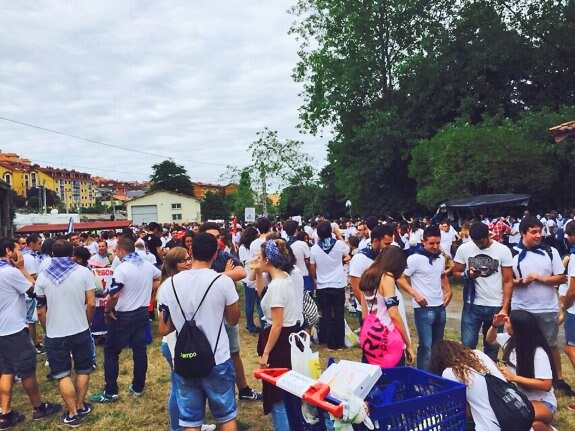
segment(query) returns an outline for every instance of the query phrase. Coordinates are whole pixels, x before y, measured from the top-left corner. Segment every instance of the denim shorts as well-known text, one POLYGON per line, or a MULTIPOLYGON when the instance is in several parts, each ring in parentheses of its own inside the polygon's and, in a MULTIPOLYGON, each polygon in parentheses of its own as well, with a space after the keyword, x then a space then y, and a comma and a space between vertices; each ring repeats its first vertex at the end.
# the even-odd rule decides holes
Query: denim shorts
POLYGON ((552 413, 553 416, 555 416, 557 412, 557 406, 554 405, 546 401, 540 400, 540 402, 544 404, 552 413))
POLYGON ((77 374, 90 374, 94 369, 94 353, 92 339, 89 329, 80 333, 64 337, 53 338, 45 337, 45 343, 47 358, 49 362, 52 376, 56 379, 60 379, 70 375, 72 367, 72 358, 74 361, 74 369, 77 374))
POLYGON ((229 359, 223 363, 215 366, 207 377, 187 379, 175 373, 175 377, 177 384, 177 401, 180 414, 179 424, 184 427, 199 427, 204 423, 205 411, 205 403, 207 399, 211 414, 217 423, 224 423, 236 418, 237 414, 235 395, 235 373, 232 360, 229 359))
POLYGON ((37 304, 37 299, 33 298, 26 297, 26 309, 27 307, 26 316, 26 323, 29 324, 34 324, 38 321, 37 308, 36 310, 37 304))
POLYGON ((543 313, 532 313, 538 322, 542 332, 548 343, 550 347, 556 347, 558 343, 557 342, 559 326, 557 320, 558 312, 547 312, 543 313))
POLYGON ((231 326, 224 321, 224 326, 228 336, 230 353, 236 353, 240 351, 240 341, 239 328, 238 324, 231 326))
POLYGON ((566 344, 571 346, 575 346, 575 315, 565 311, 564 329, 565 333, 566 344))

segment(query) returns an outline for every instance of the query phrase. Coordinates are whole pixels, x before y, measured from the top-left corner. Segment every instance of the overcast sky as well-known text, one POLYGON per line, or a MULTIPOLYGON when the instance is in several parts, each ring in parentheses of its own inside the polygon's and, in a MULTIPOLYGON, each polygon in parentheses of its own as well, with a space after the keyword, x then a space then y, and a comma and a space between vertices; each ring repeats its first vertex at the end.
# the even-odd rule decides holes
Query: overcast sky
POLYGON ((109 178, 147 180, 153 164, 169 158, 184 166, 193 181, 216 182, 227 164, 246 166, 250 161, 247 148, 265 126, 278 131, 280 137, 301 140, 319 168, 325 164, 327 138, 301 135, 297 130, 300 85, 293 82, 290 75, 297 61, 298 43, 287 32, 294 18, 286 11, 296 0, 213 0, 208 2, 188 0, 90 0, 76 1, 0 0, 0 117, 118 146, 158 154, 160 157, 94 144, 0 119, 0 151, 17 153, 41 165, 70 168, 109 178))

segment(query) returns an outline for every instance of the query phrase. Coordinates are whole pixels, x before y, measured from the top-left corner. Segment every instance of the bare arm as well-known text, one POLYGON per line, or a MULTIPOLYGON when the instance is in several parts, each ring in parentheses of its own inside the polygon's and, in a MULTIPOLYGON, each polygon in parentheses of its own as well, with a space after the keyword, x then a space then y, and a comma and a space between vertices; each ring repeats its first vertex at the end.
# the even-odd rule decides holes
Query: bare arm
POLYGON ((227 323, 232 326, 237 324, 239 322, 239 318, 240 314, 238 304, 237 302, 234 303, 225 307, 224 316, 227 323))
POLYGON ((513 271, 511 267, 501 267, 503 283, 503 300, 502 307, 500 313, 508 314, 510 307, 511 298, 514 286, 513 275, 513 271))
POLYGON ((445 307, 447 307, 451 300, 453 295, 452 291, 447 274, 443 273, 441 277, 441 284, 443 292, 443 302, 445 307))
MULTIPOLYGON (((46 325, 46 306, 44 301, 44 305, 40 306, 37 307, 37 309, 38 319, 42 327, 45 331, 46 325)), ((41 298, 45 299, 45 297, 39 297, 37 298, 41 298)))
POLYGON ((235 266, 232 261, 233 260, 229 259, 226 264, 224 274, 231 278, 234 282, 242 280, 245 278, 247 274, 244 267, 240 266, 241 265, 235 266))
POLYGON ((269 355, 274 348, 280 335, 283 325, 283 307, 272 307, 271 310, 272 319, 272 323, 268 339, 264 348, 264 351, 259 361, 260 368, 265 368, 269 366, 269 355))
POLYGON ((167 335, 176 330, 175 326, 174 325, 170 316, 169 317, 168 315, 167 322, 164 321, 163 311, 162 310, 159 314, 158 323, 158 328, 160 335, 164 336, 167 335))
POLYGON ((314 290, 316 289, 317 281, 316 282, 316 277, 317 273, 316 272, 316 268, 317 268, 315 263, 310 263, 309 268, 309 273, 310 279, 312 283, 314 290))
POLYGON ((89 324, 90 325, 91 325, 95 311, 96 306, 95 299, 95 290, 93 289, 85 292, 86 314, 87 320, 89 324))
POLYGON ((416 302, 422 307, 424 307, 428 305, 426 298, 414 289, 411 286, 406 276, 403 273, 400 278, 395 281, 400 288, 400 289, 406 292, 413 297, 416 302))

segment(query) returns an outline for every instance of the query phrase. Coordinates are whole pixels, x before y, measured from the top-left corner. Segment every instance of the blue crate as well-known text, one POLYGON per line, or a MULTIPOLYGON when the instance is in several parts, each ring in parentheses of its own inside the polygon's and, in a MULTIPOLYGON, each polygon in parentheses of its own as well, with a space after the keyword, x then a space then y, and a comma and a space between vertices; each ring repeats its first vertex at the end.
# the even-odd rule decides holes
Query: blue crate
MULTIPOLYGON (((370 416, 377 430, 394 431, 460 431, 465 430, 466 420, 466 409, 465 386, 460 384, 411 367, 392 368, 382 369, 383 374, 366 399, 370 410, 370 416)), ((320 409, 320 420, 318 424, 312 425, 307 424, 301 414, 301 399, 284 391, 284 398, 291 431, 330 431, 324 420, 329 416, 320 409)), ((364 425, 354 425, 354 430, 361 431, 368 430, 364 425)))

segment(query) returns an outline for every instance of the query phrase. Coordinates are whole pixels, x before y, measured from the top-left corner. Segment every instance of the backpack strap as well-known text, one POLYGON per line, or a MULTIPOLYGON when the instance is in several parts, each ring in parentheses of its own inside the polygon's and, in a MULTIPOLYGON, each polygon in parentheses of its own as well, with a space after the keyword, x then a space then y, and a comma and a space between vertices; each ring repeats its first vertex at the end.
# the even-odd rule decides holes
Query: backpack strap
MULTIPOLYGON (((200 303, 196 309, 191 319, 189 320, 194 320, 196 314, 203 303, 207 295, 207 294, 215 282, 215 281, 221 277, 220 273, 210 284, 207 289, 202 298, 200 303)), ((181 305, 180 301, 176 292, 173 280, 173 275, 170 279, 175 297, 185 321, 186 322, 188 321, 185 316, 185 314, 181 305)))

